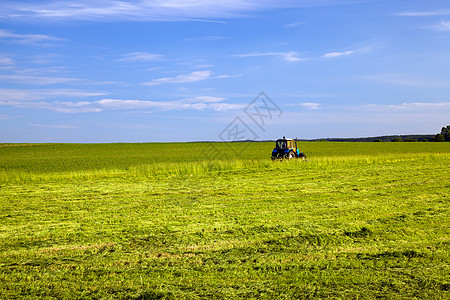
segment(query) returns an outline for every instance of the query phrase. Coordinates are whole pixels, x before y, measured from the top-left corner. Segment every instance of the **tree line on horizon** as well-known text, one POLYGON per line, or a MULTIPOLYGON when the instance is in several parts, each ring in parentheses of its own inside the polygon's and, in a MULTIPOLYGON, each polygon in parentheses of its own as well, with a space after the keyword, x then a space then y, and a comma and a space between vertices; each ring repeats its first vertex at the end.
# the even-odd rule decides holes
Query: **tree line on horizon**
MULTIPOLYGON (((433 142, 450 142, 450 125, 445 126, 447 127, 442 127, 441 132, 435 135, 428 138, 421 136, 419 136, 423 138, 414 138, 414 136, 408 136, 405 138, 403 138, 399 136, 389 141, 396 142, 415 142, 419 141, 426 142, 430 141, 433 142)), ((384 140, 378 139, 376 139, 375 142, 381 142, 384 140)))
POLYGON ((434 140, 436 142, 450 142, 450 125, 445 126, 447 127, 442 127, 441 131, 442 132, 435 135, 434 140))
POLYGON ((441 132, 434 135, 392 135, 372 137, 350 138, 330 138, 310 140, 311 141, 340 141, 345 142, 343 141, 360 142, 450 142, 450 125, 445 126, 447 127, 442 127, 441 132))

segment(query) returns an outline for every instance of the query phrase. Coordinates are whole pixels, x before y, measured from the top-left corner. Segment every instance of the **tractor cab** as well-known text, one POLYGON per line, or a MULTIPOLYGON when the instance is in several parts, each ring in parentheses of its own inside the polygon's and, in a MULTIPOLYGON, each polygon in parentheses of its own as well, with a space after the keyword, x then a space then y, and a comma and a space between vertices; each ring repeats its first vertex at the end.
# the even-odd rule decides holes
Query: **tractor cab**
POLYGON ((297 141, 292 139, 287 139, 284 137, 281 139, 277 139, 275 147, 272 152, 272 159, 293 158, 302 158, 307 157, 302 153, 300 153, 298 148, 297 147, 297 141))

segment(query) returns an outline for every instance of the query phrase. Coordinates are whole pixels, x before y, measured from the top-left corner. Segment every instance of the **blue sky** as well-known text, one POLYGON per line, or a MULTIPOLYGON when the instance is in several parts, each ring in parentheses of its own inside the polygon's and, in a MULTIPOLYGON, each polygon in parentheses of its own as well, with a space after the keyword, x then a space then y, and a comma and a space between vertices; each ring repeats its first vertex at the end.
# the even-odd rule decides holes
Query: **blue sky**
POLYGON ((95 0, 11 1, 5 0, 0 3, 0 142, 128 142, 257 139, 275 139, 283 135, 297 138, 353 137, 395 134, 434 134, 450 122, 450 6, 448 1, 388 0, 223 0, 219 2, 202 0, 167 0, 117 1, 95 0))

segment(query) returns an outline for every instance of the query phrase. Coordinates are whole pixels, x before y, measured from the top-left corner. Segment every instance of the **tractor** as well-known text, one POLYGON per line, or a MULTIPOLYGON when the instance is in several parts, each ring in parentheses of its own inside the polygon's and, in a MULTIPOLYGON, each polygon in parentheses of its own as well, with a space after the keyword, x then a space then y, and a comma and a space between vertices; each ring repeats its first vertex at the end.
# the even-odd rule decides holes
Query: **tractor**
POLYGON ((284 159, 299 158, 306 159, 306 155, 303 153, 299 152, 299 150, 297 147, 297 141, 292 139, 286 139, 284 136, 282 139, 278 139, 276 142, 276 147, 273 149, 272 154, 272 160, 279 159, 284 159))

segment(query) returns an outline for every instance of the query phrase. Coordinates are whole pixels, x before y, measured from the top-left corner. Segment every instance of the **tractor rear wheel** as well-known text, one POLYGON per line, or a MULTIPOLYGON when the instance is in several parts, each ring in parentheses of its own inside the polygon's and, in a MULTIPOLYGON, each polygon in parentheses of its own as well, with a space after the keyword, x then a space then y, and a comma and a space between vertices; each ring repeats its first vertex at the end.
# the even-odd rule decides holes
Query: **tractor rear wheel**
POLYGON ((290 158, 295 158, 296 156, 294 152, 292 151, 290 151, 287 157, 287 158, 292 159, 290 158))

